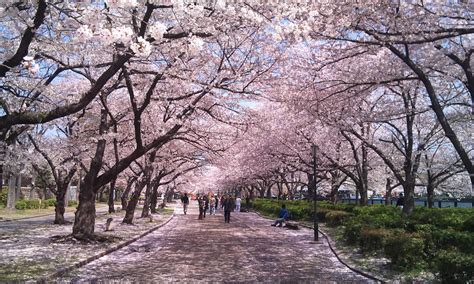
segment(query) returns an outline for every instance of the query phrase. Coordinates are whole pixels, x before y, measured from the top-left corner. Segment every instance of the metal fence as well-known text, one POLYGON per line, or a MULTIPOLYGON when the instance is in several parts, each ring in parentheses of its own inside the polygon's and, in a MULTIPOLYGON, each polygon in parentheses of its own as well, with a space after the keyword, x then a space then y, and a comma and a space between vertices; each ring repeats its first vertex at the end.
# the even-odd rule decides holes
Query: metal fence
MULTIPOLYGON (((462 199, 458 200, 435 200, 432 208, 474 208, 474 199, 462 199)), ((368 202, 369 205, 385 204, 385 199, 369 199, 368 202)), ((423 206, 427 207, 428 203, 426 199, 415 199, 415 206, 423 206)), ((350 199, 341 199, 340 202, 344 203, 353 204, 357 203, 355 197, 350 199)), ((397 198, 391 200, 391 205, 396 206, 397 198)))

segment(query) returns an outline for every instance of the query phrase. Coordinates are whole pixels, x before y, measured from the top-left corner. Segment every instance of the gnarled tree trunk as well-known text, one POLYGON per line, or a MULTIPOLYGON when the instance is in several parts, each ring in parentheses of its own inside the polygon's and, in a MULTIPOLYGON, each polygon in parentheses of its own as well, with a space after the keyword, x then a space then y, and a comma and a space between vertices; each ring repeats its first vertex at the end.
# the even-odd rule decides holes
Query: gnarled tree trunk
POLYGON ((138 204, 141 193, 144 186, 140 184, 138 184, 131 197, 129 201, 126 209, 126 213, 122 223, 129 224, 133 224, 134 215, 137 204, 138 204))
POLYGON ((129 195, 133 185, 136 182, 137 178, 138 177, 132 177, 128 179, 126 187, 121 197, 122 210, 127 208, 129 195))
POLYGON ((152 191, 152 186, 149 182, 146 186, 145 194, 145 198, 141 216, 143 218, 148 217, 150 213, 150 207, 152 191))
POLYGON ((151 196, 150 205, 151 213, 156 214, 154 213, 158 213, 157 212, 158 194, 159 182, 155 182, 157 183, 153 183, 152 193, 151 196))
POLYGON ((64 216, 66 204, 65 203, 66 199, 67 187, 69 185, 65 184, 67 185, 62 185, 62 187, 57 189, 56 199, 55 210, 55 217, 54 224, 65 224, 65 221, 64 216))

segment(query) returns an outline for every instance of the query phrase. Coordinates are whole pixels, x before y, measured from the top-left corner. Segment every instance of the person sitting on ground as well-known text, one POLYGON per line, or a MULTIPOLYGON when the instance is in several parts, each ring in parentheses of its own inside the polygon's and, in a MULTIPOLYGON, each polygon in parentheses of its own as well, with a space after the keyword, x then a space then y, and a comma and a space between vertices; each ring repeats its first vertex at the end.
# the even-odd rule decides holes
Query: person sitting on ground
POLYGON ((283 222, 289 218, 289 213, 287 209, 285 204, 282 204, 279 214, 279 218, 270 226, 277 226, 278 223, 278 227, 282 227, 283 222))

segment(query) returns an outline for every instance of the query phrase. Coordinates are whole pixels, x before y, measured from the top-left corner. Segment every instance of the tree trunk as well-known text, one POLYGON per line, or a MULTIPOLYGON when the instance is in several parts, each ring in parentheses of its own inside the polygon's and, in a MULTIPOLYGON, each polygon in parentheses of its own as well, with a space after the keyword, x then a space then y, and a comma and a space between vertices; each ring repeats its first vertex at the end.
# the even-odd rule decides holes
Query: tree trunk
POLYGON ((58 187, 56 196, 55 213, 55 217, 54 224, 65 224, 64 214, 65 212, 65 205, 67 189, 67 185, 63 185, 60 187, 58 187))
POLYGON ((3 189, 3 165, 0 165, 0 193, 2 193, 3 189))
POLYGON ((356 204, 359 204, 359 193, 361 186, 360 184, 356 186, 355 199, 356 204))
POLYGON ((139 185, 137 185, 137 187, 133 193, 129 201, 126 209, 126 213, 122 223, 129 224, 133 224, 133 222, 135 210, 139 200, 143 186, 139 185))
POLYGON ((269 187, 271 186, 267 187, 266 192, 266 198, 271 199, 272 197, 271 187, 269 187))
POLYGON ((403 213, 410 215, 413 211, 415 206, 414 199, 414 194, 415 180, 414 178, 410 178, 410 180, 405 182, 404 187, 403 185, 404 191, 404 196, 403 213))
MULTIPOLYGON (((368 205, 368 170, 369 166, 368 157, 368 152, 367 145, 363 144, 361 145, 362 149, 362 163, 361 167, 362 167, 361 179, 360 198, 360 205, 364 206, 368 205)), ((367 128, 367 133, 368 135, 369 131, 367 128)))
POLYGON ((156 214, 157 212, 156 208, 157 210, 158 197, 158 193, 159 183, 157 183, 153 185, 153 187, 151 196, 150 205, 151 213, 156 214))
POLYGON ((136 180, 136 178, 133 178, 128 180, 127 185, 121 197, 121 199, 122 209, 126 209, 128 204, 128 199, 131 189, 133 185, 136 180))
POLYGON ((277 199, 280 200, 282 199, 283 190, 282 185, 282 183, 278 182, 277 183, 278 195, 277 199))
MULTIPOLYGON (((77 239, 84 239, 89 240, 93 238, 95 222, 95 215, 96 211, 95 204, 96 193, 94 185, 95 185, 98 174, 101 168, 106 144, 106 139, 100 139, 97 144, 96 151, 93 158, 90 163, 89 170, 85 176, 80 188, 79 203, 75 215, 75 219, 73 227, 73 236, 77 239)), ((101 113, 100 134, 104 134, 107 128, 107 112, 102 108, 101 113)))
POLYGON ((332 179, 331 182, 331 186, 330 199, 333 204, 336 204, 338 201, 338 195, 337 195, 339 187, 340 187, 339 183, 337 183, 335 179, 332 179))
POLYGON ((7 204, 7 208, 12 209, 16 208, 15 207, 16 200, 16 176, 12 174, 10 174, 8 180, 8 189, 7 204))
POLYGON ((15 192, 16 196, 16 200, 19 200, 24 198, 24 196, 22 196, 21 187, 22 179, 22 175, 19 173, 20 174, 16 175, 16 187, 15 192))
POLYGON ((388 178, 386 180, 386 188, 385 201, 385 205, 391 205, 391 197, 392 193, 391 180, 392 179, 388 178))
POLYGON ((428 181, 427 190, 427 198, 428 208, 433 208, 434 202, 434 186, 432 182, 428 181))
POLYGON ((95 219, 96 208, 95 207, 95 201, 96 195, 93 190, 91 183, 86 183, 84 182, 81 187, 79 198, 79 203, 75 215, 75 219, 73 227, 73 236, 78 239, 91 239, 94 233, 95 219))
POLYGON ((152 191, 152 187, 150 183, 149 182, 146 186, 145 194, 145 198, 141 216, 143 218, 148 217, 150 213, 150 207, 152 191))
POLYGON ((367 206, 368 204, 368 191, 367 184, 364 182, 361 187, 359 193, 360 191, 360 205, 363 206, 367 206))
POLYGON ((108 199, 108 207, 109 207, 108 211, 109 213, 113 213, 115 212, 114 205, 115 187, 116 182, 116 178, 110 182, 110 185, 108 199))

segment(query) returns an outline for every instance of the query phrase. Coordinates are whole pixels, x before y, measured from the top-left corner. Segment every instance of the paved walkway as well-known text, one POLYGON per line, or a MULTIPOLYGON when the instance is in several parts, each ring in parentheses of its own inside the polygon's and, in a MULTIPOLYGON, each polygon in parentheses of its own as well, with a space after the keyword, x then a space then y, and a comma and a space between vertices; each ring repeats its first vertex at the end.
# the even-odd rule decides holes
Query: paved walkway
POLYGON ((72 272, 60 280, 75 281, 145 281, 149 282, 178 281, 192 282, 196 281, 257 282, 324 282, 331 281, 368 283, 368 279, 356 274, 338 262, 325 241, 319 244, 309 243, 312 238, 312 230, 306 229, 295 231, 270 226, 271 222, 253 213, 232 213, 231 224, 224 223, 222 212, 214 216, 208 216, 203 220, 197 220, 197 209, 194 203, 186 215, 178 215, 166 225, 129 246, 117 251, 72 272))

